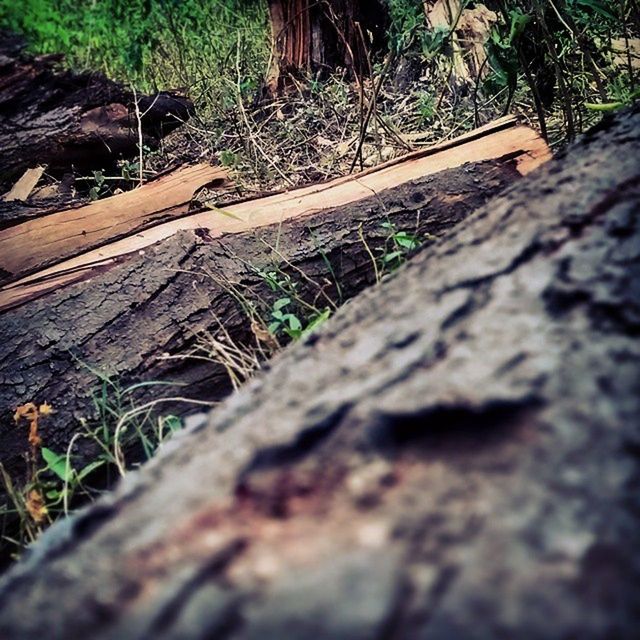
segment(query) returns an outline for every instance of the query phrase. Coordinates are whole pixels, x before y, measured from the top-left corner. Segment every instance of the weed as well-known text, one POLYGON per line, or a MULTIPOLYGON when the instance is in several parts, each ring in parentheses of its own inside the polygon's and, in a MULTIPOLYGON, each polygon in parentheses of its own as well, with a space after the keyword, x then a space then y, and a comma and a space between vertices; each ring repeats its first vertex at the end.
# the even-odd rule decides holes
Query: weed
POLYGON ((390 221, 386 221, 380 225, 386 233, 384 245, 378 249, 379 256, 378 257, 379 271, 383 273, 389 273, 393 271, 403 264, 406 260, 408 255, 419 248, 423 241, 415 234, 402 230, 398 230, 395 224, 390 221))
POLYGON ((429 125, 435 117, 436 105, 435 97, 431 93, 423 92, 418 95, 417 104, 417 110, 423 126, 429 125))
POLYGON ((201 112, 210 114, 223 108, 234 100, 234 86, 227 81, 233 74, 233 56, 239 33, 241 40, 241 88, 245 95, 257 86, 266 68, 269 55, 269 31, 267 27, 267 8, 265 0, 249 3, 243 0, 186 0, 179 2, 168 2, 164 0, 107 0, 80 3, 70 0, 0 0, 0 27, 24 34, 35 53, 65 52, 68 65, 79 69, 100 70, 115 79, 127 82, 146 92, 162 88, 183 88, 194 98, 201 112))
POLYGON ((329 307, 319 308, 307 302, 298 291, 299 283, 293 280, 286 272, 279 270, 256 270, 272 292, 284 294, 274 300, 269 311, 268 329, 271 334, 277 337, 284 334, 292 339, 299 339, 306 336, 330 317, 333 310, 329 307))

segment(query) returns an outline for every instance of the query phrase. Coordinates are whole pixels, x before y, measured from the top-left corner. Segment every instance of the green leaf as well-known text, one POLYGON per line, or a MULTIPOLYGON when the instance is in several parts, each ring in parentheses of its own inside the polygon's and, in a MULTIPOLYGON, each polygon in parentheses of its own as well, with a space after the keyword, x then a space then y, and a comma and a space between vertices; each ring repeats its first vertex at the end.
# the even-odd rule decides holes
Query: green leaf
POLYGON ((275 335, 282 323, 278 322, 273 322, 268 325, 268 330, 271 334, 275 335))
POLYGON ((78 473, 77 478, 78 481, 81 481, 88 475, 105 464, 107 462, 103 459, 97 460, 87 465, 78 473))
POLYGON ((324 311, 311 320, 307 326, 302 333, 300 337, 305 337, 311 333, 320 326, 330 317, 331 313, 331 309, 327 307, 324 311))
POLYGON ((616 16, 608 9, 605 3, 598 0, 576 0, 577 5, 579 5, 590 8, 596 12, 611 20, 616 20, 616 16))
POLYGON ((387 264, 396 260, 397 260, 402 257, 402 252, 400 251, 395 251, 385 255, 383 258, 383 263, 387 264))
POLYGON ((177 416, 173 415, 169 415, 164 418, 164 424, 167 426, 171 433, 174 433, 181 430, 183 426, 182 420, 177 416))
POLYGON ((51 471, 55 474, 62 480, 66 482, 70 481, 73 476, 73 470, 70 466, 67 470, 67 460, 66 456, 57 454, 51 450, 45 447, 42 447, 41 451, 43 459, 47 464, 47 469, 51 471))
POLYGON ((396 243, 400 246, 406 249, 411 250, 418 246, 418 241, 414 236, 410 235, 405 232, 398 232, 394 237, 396 243))
POLYGON ((532 17, 528 14, 523 13, 518 9, 514 9, 509 12, 511 20, 510 31, 508 41, 510 45, 516 41, 524 31, 528 23, 531 21, 532 17))
POLYGON ((291 303, 291 299, 287 297, 283 297, 275 301, 273 305, 273 309, 277 311, 285 307, 291 303))
POLYGON ((284 317, 288 324, 289 329, 293 331, 299 331, 302 329, 302 325, 299 319, 293 314, 286 314, 284 317))

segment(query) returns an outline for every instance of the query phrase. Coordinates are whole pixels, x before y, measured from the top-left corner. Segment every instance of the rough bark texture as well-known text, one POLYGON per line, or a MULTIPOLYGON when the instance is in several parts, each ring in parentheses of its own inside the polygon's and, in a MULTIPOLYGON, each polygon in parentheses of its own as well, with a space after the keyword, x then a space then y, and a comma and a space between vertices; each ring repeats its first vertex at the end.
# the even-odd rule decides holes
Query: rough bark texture
MULTIPOLYGON (((339 304, 375 281, 372 261, 358 230, 360 224, 370 250, 375 252, 388 233, 380 224, 391 220, 401 230, 437 236, 461 220, 519 176, 511 159, 477 164, 441 172, 353 204, 252 231, 214 239, 205 234, 183 232, 145 251, 144 255, 128 255, 125 262, 85 283, 78 283, 0 315, 0 462, 21 478, 22 454, 28 450, 27 429, 12 422, 14 407, 29 401, 49 401, 57 412, 41 425, 43 445, 62 452, 80 425, 79 418, 95 414, 91 394, 100 385, 97 376, 83 364, 118 378, 123 388, 133 382, 157 380, 171 381, 184 386, 161 389, 164 396, 178 395, 205 400, 218 400, 230 393, 231 383, 223 366, 197 359, 177 360, 160 359, 165 355, 185 355, 191 351, 204 331, 219 332, 218 318, 236 343, 255 344, 248 317, 234 301, 226 283, 234 283, 248 299, 274 299, 284 294, 271 292, 255 269, 281 269, 299 283, 301 294, 321 308, 327 304, 325 295, 339 304), (298 269, 322 286, 323 292, 302 279, 298 269)), ((193 410, 188 404, 176 409, 193 410)))
POLYGON ((36 638, 289 638, 636 638, 640 595, 638 415, 640 411, 640 221, 640 113, 638 109, 591 135, 478 212, 392 278, 345 306, 320 332, 281 355, 270 369, 213 412, 207 426, 185 433, 139 473, 130 475, 115 493, 79 515, 52 528, 1 585, 0 628, 5 637, 36 638))
MULTIPOLYGON (((21 44, 5 33, 0 33, 0 147, 3 152, 0 157, 0 185, 8 189, 24 170, 36 163, 49 165, 50 170, 69 167, 73 164, 84 168, 99 167, 120 157, 136 153, 138 141, 137 122, 134 107, 134 97, 130 91, 98 74, 80 74, 56 69, 60 56, 27 57, 21 53, 21 44)), ((161 138, 189 118, 193 105, 187 98, 167 92, 162 92, 154 96, 138 96, 139 108, 142 114, 143 144, 155 147, 161 138)))

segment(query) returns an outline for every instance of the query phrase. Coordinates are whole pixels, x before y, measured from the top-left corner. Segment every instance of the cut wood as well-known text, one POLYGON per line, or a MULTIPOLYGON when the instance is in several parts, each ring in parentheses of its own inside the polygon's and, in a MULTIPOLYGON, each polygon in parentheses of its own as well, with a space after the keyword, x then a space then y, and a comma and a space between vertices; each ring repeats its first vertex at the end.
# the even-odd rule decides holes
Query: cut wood
MULTIPOLYGON (((296 217, 302 218, 331 208, 349 205, 379 192, 437 172, 470 163, 502 158, 514 158, 520 174, 526 174, 551 156, 548 147, 534 131, 518 124, 514 118, 506 117, 455 139, 413 153, 353 176, 347 176, 325 183, 222 207, 218 211, 206 210, 165 223, 68 260, 0 289, 0 310, 9 308, 64 284, 84 279, 117 263, 119 257, 141 250, 182 230, 205 230, 212 238, 283 222, 296 217)), ((6 281, 54 261, 79 253, 77 248, 91 246, 92 236, 83 234, 83 220, 75 213, 65 214, 72 222, 52 229, 46 218, 32 221, 0 232, 0 265, 6 281)), ((109 232, 100 220, 101 233, 99 238, 104 241, 109 232)))
POLYGON ((638 530, 640 330, 640 220, 640 109, 587 135, 578 145, 467 219, 395 276, 343 308, 324 328, 277 359, 267 371, 212 413, 208 425, 183 434, 139 473, 132 474, 119 490, 70 520, 54 526, 0 585, 0 634, 8 638, 151 638, 306 639, 583 638, 636 638, 640 596, 640 541, 638 530))
POLYGON ((45 167, 41 166, 27 169, 17 182, 14 185, 9 192, 4 195, 2 199, 7 202, 18 200, 23 201, 27 199, 44 173, 45 167))
POLYGON ((229 185, 224 169, 204 164, 181 168, 137 189, 83 206, 49 214, 0 231, 0 282, 8 280, 55 262, 59 262, 124 236, 131 235, 164 221, 182 217, 189 211, 189 207, 196 192, 205 186, 220 188, 229 185))
POLYGON ((3 31, 0 36, 0 183, 8 188, 23 171, 32 166, 34 161, 49 165, 50 170, 67 169, 73 165, 83 168, 100 168, 120 157, 137 154, 140 126, 144 145, 155 148, 162 137, 188 119, 193 110, 192 101, 175 93, 161 92, 153 96, 137 96, 139 111, 144 114, 139 124, 135 114, 135 97, 132 92, 98 74, 78 74, 59 68, 60 56, 31 57, 22 53, 20 43, 3 31))

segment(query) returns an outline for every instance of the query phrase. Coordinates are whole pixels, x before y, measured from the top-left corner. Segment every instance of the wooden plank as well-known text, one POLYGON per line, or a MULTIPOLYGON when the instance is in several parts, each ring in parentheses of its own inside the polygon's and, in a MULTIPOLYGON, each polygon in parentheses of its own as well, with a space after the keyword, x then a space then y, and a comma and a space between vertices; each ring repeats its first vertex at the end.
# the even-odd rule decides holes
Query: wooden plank
POLYGON ((181 168, 137 189, 83 206, 49 214, 0 231, 0 273, 6 272, 5 280, 25 274, 47 265, 82 253, 115 239, 137 232, 161 221, 179 217, 187 213, 192 199, 197 190, 208 184, 221 186, 227 183, 227 175, 223 168, 202 164, 181 168))
POLYGON ((297 216, 309 216, 323 210, 346 205, 415 179, 469 163, 513 156, 520 174, 525 175, 552 157, 548 147, 535 131, 527 127, 519 125, 513 117, 506 117, 457 138, 415 152, 352 176, 344 176, 325 183, 304 187, 222 207, 218 210, 205 210, 155 226, 82 254, 0 288, 0 312, 66 284, 89 278, 94 268, 99 273, 123 256, 134 254, 182 230, 204 229, 210 237, 216 237, 280 223, 297 216))

